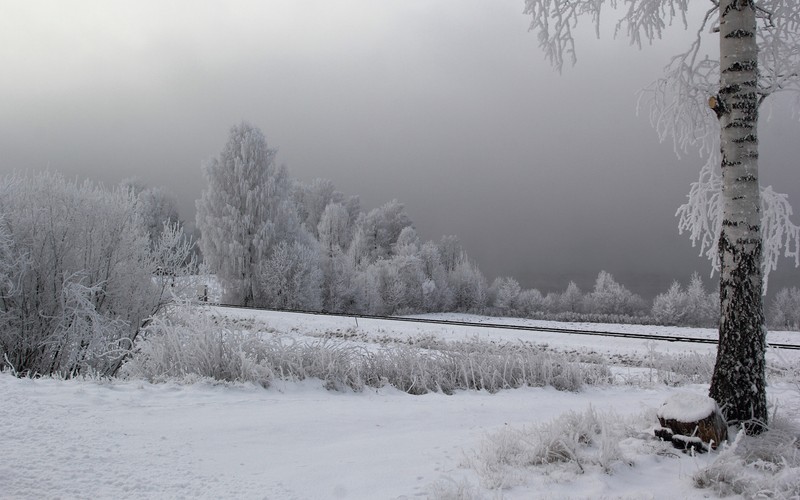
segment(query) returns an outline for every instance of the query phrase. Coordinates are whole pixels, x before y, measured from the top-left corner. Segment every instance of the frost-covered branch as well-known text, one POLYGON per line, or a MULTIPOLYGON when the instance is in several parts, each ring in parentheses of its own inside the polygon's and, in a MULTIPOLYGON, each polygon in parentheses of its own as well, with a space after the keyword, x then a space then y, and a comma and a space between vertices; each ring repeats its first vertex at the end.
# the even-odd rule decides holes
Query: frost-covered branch
POLYGON ((686 15, 689 5, 689 0, 625 0, 629 7, 624 17, 617 22, 616 34, 625 27, 629 40, 641 49, 643 40, 651 42, 662 37, 663 30, 673 23, 675 19, 680 19, 685 28, 689 28, 686 15))
POLYGON ((664 30, 676 20, 680 19, 684 26, 688 26, 686 15, 690 0, 525 0, 524 13, 531 16, 530 30, 538 32, 539 45, 552 65, 561 72, 566 57, 574 65, 577 61, 574 32, 581 17, 591 17, 596 34, 599 38, 601 14, 604 6, 614 11, 622 5, 628 6, 617 23, 615 35, 624 30, 631 43, 640 47, 644 41, 650 42, 662 36, 664 30))
MULTIPOLYGON (((688 232, 693 246, 700 246, 700 255, 704 255, 711 260, 713 271, 719 271, 719 254, 716 246, 721 231, 722 211, 722 179, 716 167, 719 163, 719 155, 711 155, 701 171, 699 180, 692 184, 687 202, 678 209, 676 215, 679 219, 679 232, 688 232)), ((775 192, 771 186, 761 187, 761 230, 763 242, 762 257, 762 270, 764 278, 764 292, 766 292, 769 273, 776 269, 779 257, 793 258, 796 266, 800 266, 800 227, 791 221, 793 211, 787 195, 775 192)))
POLYGON ((759 90, 762 100, 771 95, 780 92, 791 92, 800 97, 800 33, 777 28, 774 30, 762 31, 759 36, 761 78, 759 84, 759 90))
POLYGON ((704 255, 710 259, 714 271, 719 270, 719 254, 716 246, 721 231, 722 211, 722 202, 721 198, 722 186, 722 179, 716 169, 719 164, 719 157, 718 153, 709 156, 708 160, 701 170, 699 180, 692 183, 688 197, 688 202, 678 208, 676 215, 679 219, 679 229, 680 233, 688 232, 693 246, 700 246, 700 256, 704 255))
POLYGON ((538 38, 540 47, 544 52, 547 59, 561 72, 565 56, 569 58, 573 65, 577 62, 573 30, 577 26, 579 18, 589 14, 594 19, 596 30, 599 30, 599 21, 602 2, 590 1, 581 1, 571 2, 559 0, 526 0, 524 13, 530 15, 532 19, 529 29, 533 31, 538 31, 538 38))
POLYGON ((790 219, 793 213, 792 207, 789 203, 787 195, 775 192, 770 185, 761 189, 762 220, 763 256, 764 290, 767 286, 767 279, 769 272, 777 268, 778 259, 782 252, 785 257, 794 259, 795 266, 800 266, 800 226, 793 224, 790 219))
POLYGON ((694 148, 698 148, 702 156, 709 155, 719 150, 719 128, 717 119, 707 105, 708 97, 715 94, 718 86, 719 65, 718 61, 701 54, 704 33, 718 24, 716 7, 707 12, 689 48, 684 52, 673 57, 670 62, 664 69, 664 76, 640 92, 637 107, 638 111, 644 106, 649 107, 649 118, 661 141, 672 139, 676 154, 685 153, 694 148))

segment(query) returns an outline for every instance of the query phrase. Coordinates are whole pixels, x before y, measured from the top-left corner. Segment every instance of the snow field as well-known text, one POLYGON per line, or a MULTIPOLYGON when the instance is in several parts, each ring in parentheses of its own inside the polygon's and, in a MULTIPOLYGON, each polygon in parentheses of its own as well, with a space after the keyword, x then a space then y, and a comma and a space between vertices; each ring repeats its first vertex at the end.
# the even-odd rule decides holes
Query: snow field
MULTIPOLYGON (((415 397, 390 387, 329 391, 321 380, 271 377, 269 389, 246 383, 219 382, 189 372, 175 381, 153 384, 137 379, 106 381, 85 380, 21 379, 0 373, 0 448, 5 458, 0 463, 0 498, 241 498, 308 499, 511 498, 706 498, 717 490, 694 488, 694 476, 701 475, 706 485, 747 498, 755 495, 751 490, 730 487, 729 477, 748 477, 750 483, 780 499, 800 494, 800 486, 792 482, 799 463, 779 460, 761 450, 756 460, 734 452, 689 456, 651 438, 657 408, 677 391, 705 395, 708 385, 692 382, 692 377, 664 378, 674 361, 657 370, 647 367, 647 359, 696 359, 698 344, 654 343, 558 334, 537 335, 551 350, 572 354, 577 359, 606 359, 620 384, 584 387, 579 393, 527 387, 496 392, 458 391, 450 396, 438 392, 415 397)), ((395 344, 434 350, 439 342, 517 342, 526 332, 384 322, 338 318, 209 308, 219 326, 244 334, 251 331, 307 343, 327 338, 363 349, 388 349, 395 344)), ((768 396, 781 415, 792 417, 800 413, 800 391, 790 371, 773 371, 768 396)), ((794 449, 789 434, 781 435, 784 456, 794 449)), ((793 353, 780 353, 775 362, 797 363, 793 353)), ((753 450, 753 445, 739 443, 738 450, 753 450)))
MULTIPOLYGON (((403 498, 424 497, 437 482, 451 480, 468 481, 477 487, 480 482, 468 465, 486 433, 556 418, 567 411, 583 412, 590 405, 602 411, 618 408, 637 413, 658 405, 672 389, 643 391, 629 387, 590 389, 581 393, 560 392, 550 388, 503 391, 493 395, 485 392, 461 392, 454 396, 436 394, 413 396, 391 389, 370 390, 360 393, 324 391, 318 381, 281 383, 267 390, 252 386, 201 382, 193 385, 149 384, 135 381, 104 383, 91 381, 27 380, 1 374, 0 386, 6 400, 0 411, 5 460, 0 472, 3 498, 403 498)), ((530 494, 567 492, 574 497, 633 493, 630 482, 644 471, 612 477, 595 470, 576 483, 569 473, 554 483, 553 472, 541 479, 545 485, 524 484, 503 493, 506 498, 531 498, 530 494)), ((690 466, 685 458, 667 461, 669 466, 690 466)), ((694 493, 690 485, 679 481, 687 495, 694 493)))

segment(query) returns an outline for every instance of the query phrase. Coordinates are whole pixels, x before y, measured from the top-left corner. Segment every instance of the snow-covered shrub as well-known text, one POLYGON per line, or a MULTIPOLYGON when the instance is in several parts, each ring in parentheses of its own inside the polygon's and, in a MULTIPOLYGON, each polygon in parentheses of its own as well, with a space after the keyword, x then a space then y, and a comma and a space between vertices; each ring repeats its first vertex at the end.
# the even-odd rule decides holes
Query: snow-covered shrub
POLYGON ((759 435, 749 437, 742 429, 738 432, 733 442, 722 449, 717 459, 709 466, 695 473, 694 478, 695 487, 709 488, 721 496, 740 495, 745 498, 800 498, 800 430, 795 422, 779 416, 772 418, 768 429, 759 435))
POLYGON ((484 487, 492 489, 512 487, 524 481, 524 472, 531 467, 550 468, 554 463, 564 471, 571 470, 575 474, 583 473, 587 467, 598 467, 606 473, 613 473, 614 464, 626 461, 618 445, 628 432, 625 424, 614 413, 600 414, 591 407, 580 413, 571 411, 549 422, 521 429, 507 428, 487 436, 470 465, 478 472, 484 487))
POLYGON ((245 332, 218 327, 206 314, 172 314, 173 318, 157 318, 152 321, 136 344, 134 355, 123 367, 121 374, 127 377, 142 378, 152 382, 162 382, 203 377, 232 382, 252 382, 268 387, 272 378, 272 370, 265 361, 263 343, 259 337, 245 332))
POLYGON ((781 289, 776 295, 772 302, 769 312, 769 323, 771 328, 787 330, 800 330, 800 289, 795 287, 781 289))
POLYGON ((17 175, 0 179, 0 205, 2 212, 0 239, 0 367, 8 366, 21 374, 59 374, 63 376, 92 373, 103 375, 113 375, 129 351, 143 323, 163 306, 171 296, 173 278, 185 269, 191 246, 176 226, 165 226, 158 241, 152 244, 141 220, 137 199, 130 190, 119 187, 110 191, 90 182, 69 181, 57 174, 43 173, 29 176, 17 175))

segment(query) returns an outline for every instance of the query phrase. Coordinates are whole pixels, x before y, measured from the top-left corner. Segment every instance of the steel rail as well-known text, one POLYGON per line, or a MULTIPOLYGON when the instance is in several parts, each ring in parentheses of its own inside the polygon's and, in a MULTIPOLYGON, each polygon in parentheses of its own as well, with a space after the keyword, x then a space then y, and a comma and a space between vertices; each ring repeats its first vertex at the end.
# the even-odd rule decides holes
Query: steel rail
MULTIPOLYGON (((352 318, 400 322, 420 323, 479 328, 542 332, 592 336, 611 337, 661 341, 706 344, 717 344, 718 340, 704 338, 634 333, 613 332, 600 330, 591 330, 506 324, 502 323, 480 322, 410 317, 361 314, 347 314, 322 311, 315 311, 288 309, 277 309, 207 302, 202 304, 216 307, 299 314, 352 318)), ((772 348, 792 350, 800 350, 800 345, 779 343, 768 343, 768 347, 772 348)))

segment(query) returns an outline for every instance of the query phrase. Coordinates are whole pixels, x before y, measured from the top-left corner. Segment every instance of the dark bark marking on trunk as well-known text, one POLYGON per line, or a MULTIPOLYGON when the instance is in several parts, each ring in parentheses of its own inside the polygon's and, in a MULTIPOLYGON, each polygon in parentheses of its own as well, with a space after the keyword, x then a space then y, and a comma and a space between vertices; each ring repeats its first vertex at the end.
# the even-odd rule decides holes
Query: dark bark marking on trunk
POLYGON ((734 139, 731 141, 737 144, 750 143, 752 143, 757 144, 758 142, 757 136, 753 134, 748 134, 738 139, 734 139))
POLYGON ((752 31, 740 29, 731 32, 725 36, 725 38, 732 39, 751 38, 755 37, 755 33, 752 31))
POLYGON ((752 276, 759 276, 761 257, 761 240, 755 240, 750 251, 739 252, 736 245, 730 242, 724 231, 718 244, 721 256, 733 260, 730 278, 720 278, 721 313, 718 354, 709 396, 725 405, 723 410, 730 424, 744 424, 749 433, 760 432, 765 424, 767 412, 764 350, 766 345, 760 284, 760 279, 754 280, 752 276))
POLYGON ((757 67, 757 61, 739 61, 733 63, 726 68, 722 70, 723 73, 740 72, 747 72, 755 70, 757 67))

